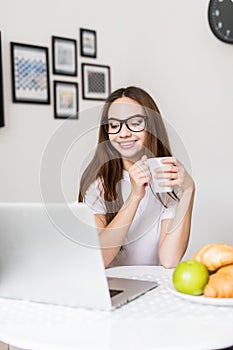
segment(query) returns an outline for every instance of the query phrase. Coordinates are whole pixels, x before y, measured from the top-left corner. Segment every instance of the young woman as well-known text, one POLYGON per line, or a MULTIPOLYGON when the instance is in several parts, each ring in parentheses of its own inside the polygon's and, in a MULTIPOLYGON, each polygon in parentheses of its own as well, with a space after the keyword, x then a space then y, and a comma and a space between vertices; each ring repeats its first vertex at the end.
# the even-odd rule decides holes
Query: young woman
POLYGON ((104 262, 106 267, 122 265, 156 265, 161 264, 168 268, 175 267, 183 256, 188 245, 195 188, 194 182, 181 163, 175 158, 163 159, 163 166, 151 174, 147 162, 147 158, 172 156, 167 133, 157 105, 149 94, 141 88, 135 87, 117 89, 107 99, 102 112, 97 149, 93 158, 83 174, 80 185, 79 200, 87 203, 94 212, 100 240, 104 262), (150 185, 152 175, 162 180, 160 186, 171 186, 173 190, 171 193, 158 194, 154 193, 150 185))

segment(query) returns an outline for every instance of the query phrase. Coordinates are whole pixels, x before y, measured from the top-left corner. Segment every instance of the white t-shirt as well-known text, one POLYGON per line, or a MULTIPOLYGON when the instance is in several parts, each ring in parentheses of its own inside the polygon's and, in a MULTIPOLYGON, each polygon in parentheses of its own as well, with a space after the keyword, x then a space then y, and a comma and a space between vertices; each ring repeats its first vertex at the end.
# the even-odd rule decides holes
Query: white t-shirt
MULTIPOLYGON (((125 265, 123 266, 138 265, 159 265, 158 249, 158 245, 160 234, 160 227, 162 219, 173 218, 175 215, 177 201, 173 200, 168 194, 160 194, 164 204, 168 207, 166 209, 151 191, 150 187, 147 187, 145 195, 141 201, 123 244, 123 248, 119 252, 112 262, 109 267, 125 265)), ((103 195, 100 190, 100 181, 96 180, 88 189, 85 196, 85 203, 90 207, 94 214, 106 214, 103 195)), ((121 180, 121 184, 123 201, 125 202, 131 191, 130 177, 127 171, 123 170, 123 179, 121 180)))

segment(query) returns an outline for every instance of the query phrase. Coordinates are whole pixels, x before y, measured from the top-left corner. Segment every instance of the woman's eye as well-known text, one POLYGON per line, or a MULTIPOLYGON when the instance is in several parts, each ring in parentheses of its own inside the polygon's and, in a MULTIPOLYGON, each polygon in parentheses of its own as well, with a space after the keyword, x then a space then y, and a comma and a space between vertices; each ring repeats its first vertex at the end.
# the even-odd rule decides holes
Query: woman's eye
POLYGON ((132 121, 131 124, 133 127, 137 127, 141 125, 142 123, 142 121, 132 121))
POLYGON ((115 129, 119 127, 119 124, 109 124, 109 126, 111 129, 115 129))

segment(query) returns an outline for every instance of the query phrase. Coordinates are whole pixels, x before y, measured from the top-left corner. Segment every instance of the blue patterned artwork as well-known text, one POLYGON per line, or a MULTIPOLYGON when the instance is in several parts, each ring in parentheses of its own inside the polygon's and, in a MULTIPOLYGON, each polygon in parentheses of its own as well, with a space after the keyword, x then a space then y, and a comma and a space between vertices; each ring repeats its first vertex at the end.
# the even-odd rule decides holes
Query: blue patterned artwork
POLYGON ((26 59, 23 57, 15 57, 15 78, 16 90, 33 90, 42 92, 46 90, 47 88, 46 65, 46 63, 41 60, 34 60, 26 59))
POLYGON ((49 93, 48 61, 48 53, 47 48, 11 43, 12 47, 12 57, 13 79, 13 98, 14 102, 44 103, 49 103, 50 98, 49 93))

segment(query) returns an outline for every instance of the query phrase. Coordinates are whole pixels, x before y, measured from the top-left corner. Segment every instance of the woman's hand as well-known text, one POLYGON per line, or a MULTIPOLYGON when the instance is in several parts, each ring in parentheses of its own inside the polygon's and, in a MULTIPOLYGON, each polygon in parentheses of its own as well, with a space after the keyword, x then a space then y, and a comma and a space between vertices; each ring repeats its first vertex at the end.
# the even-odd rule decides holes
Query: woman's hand
POLYGON ((129 168, 129 174, 131 182, 132 190, 131 189, 131 194, 135 196, 139 199, 143 198, 145 194, 145 190, 146 186, 148 186, 151 180, 151 174, 148 166, 146 162, 147 162, 147 157, 144 155, 142 158, 129 168))
POLYGON ((161 187, 168 186, 174 187, 177 186, 183 191, 184 191, 189 188, 193 190, 195 186, 192 178, 188 173, 181 162, 174 158, 165 158, 162 160, 163 166, 155 169, 155 177, 158 179, 163 179, 163 181, 160 185, 161 187))

